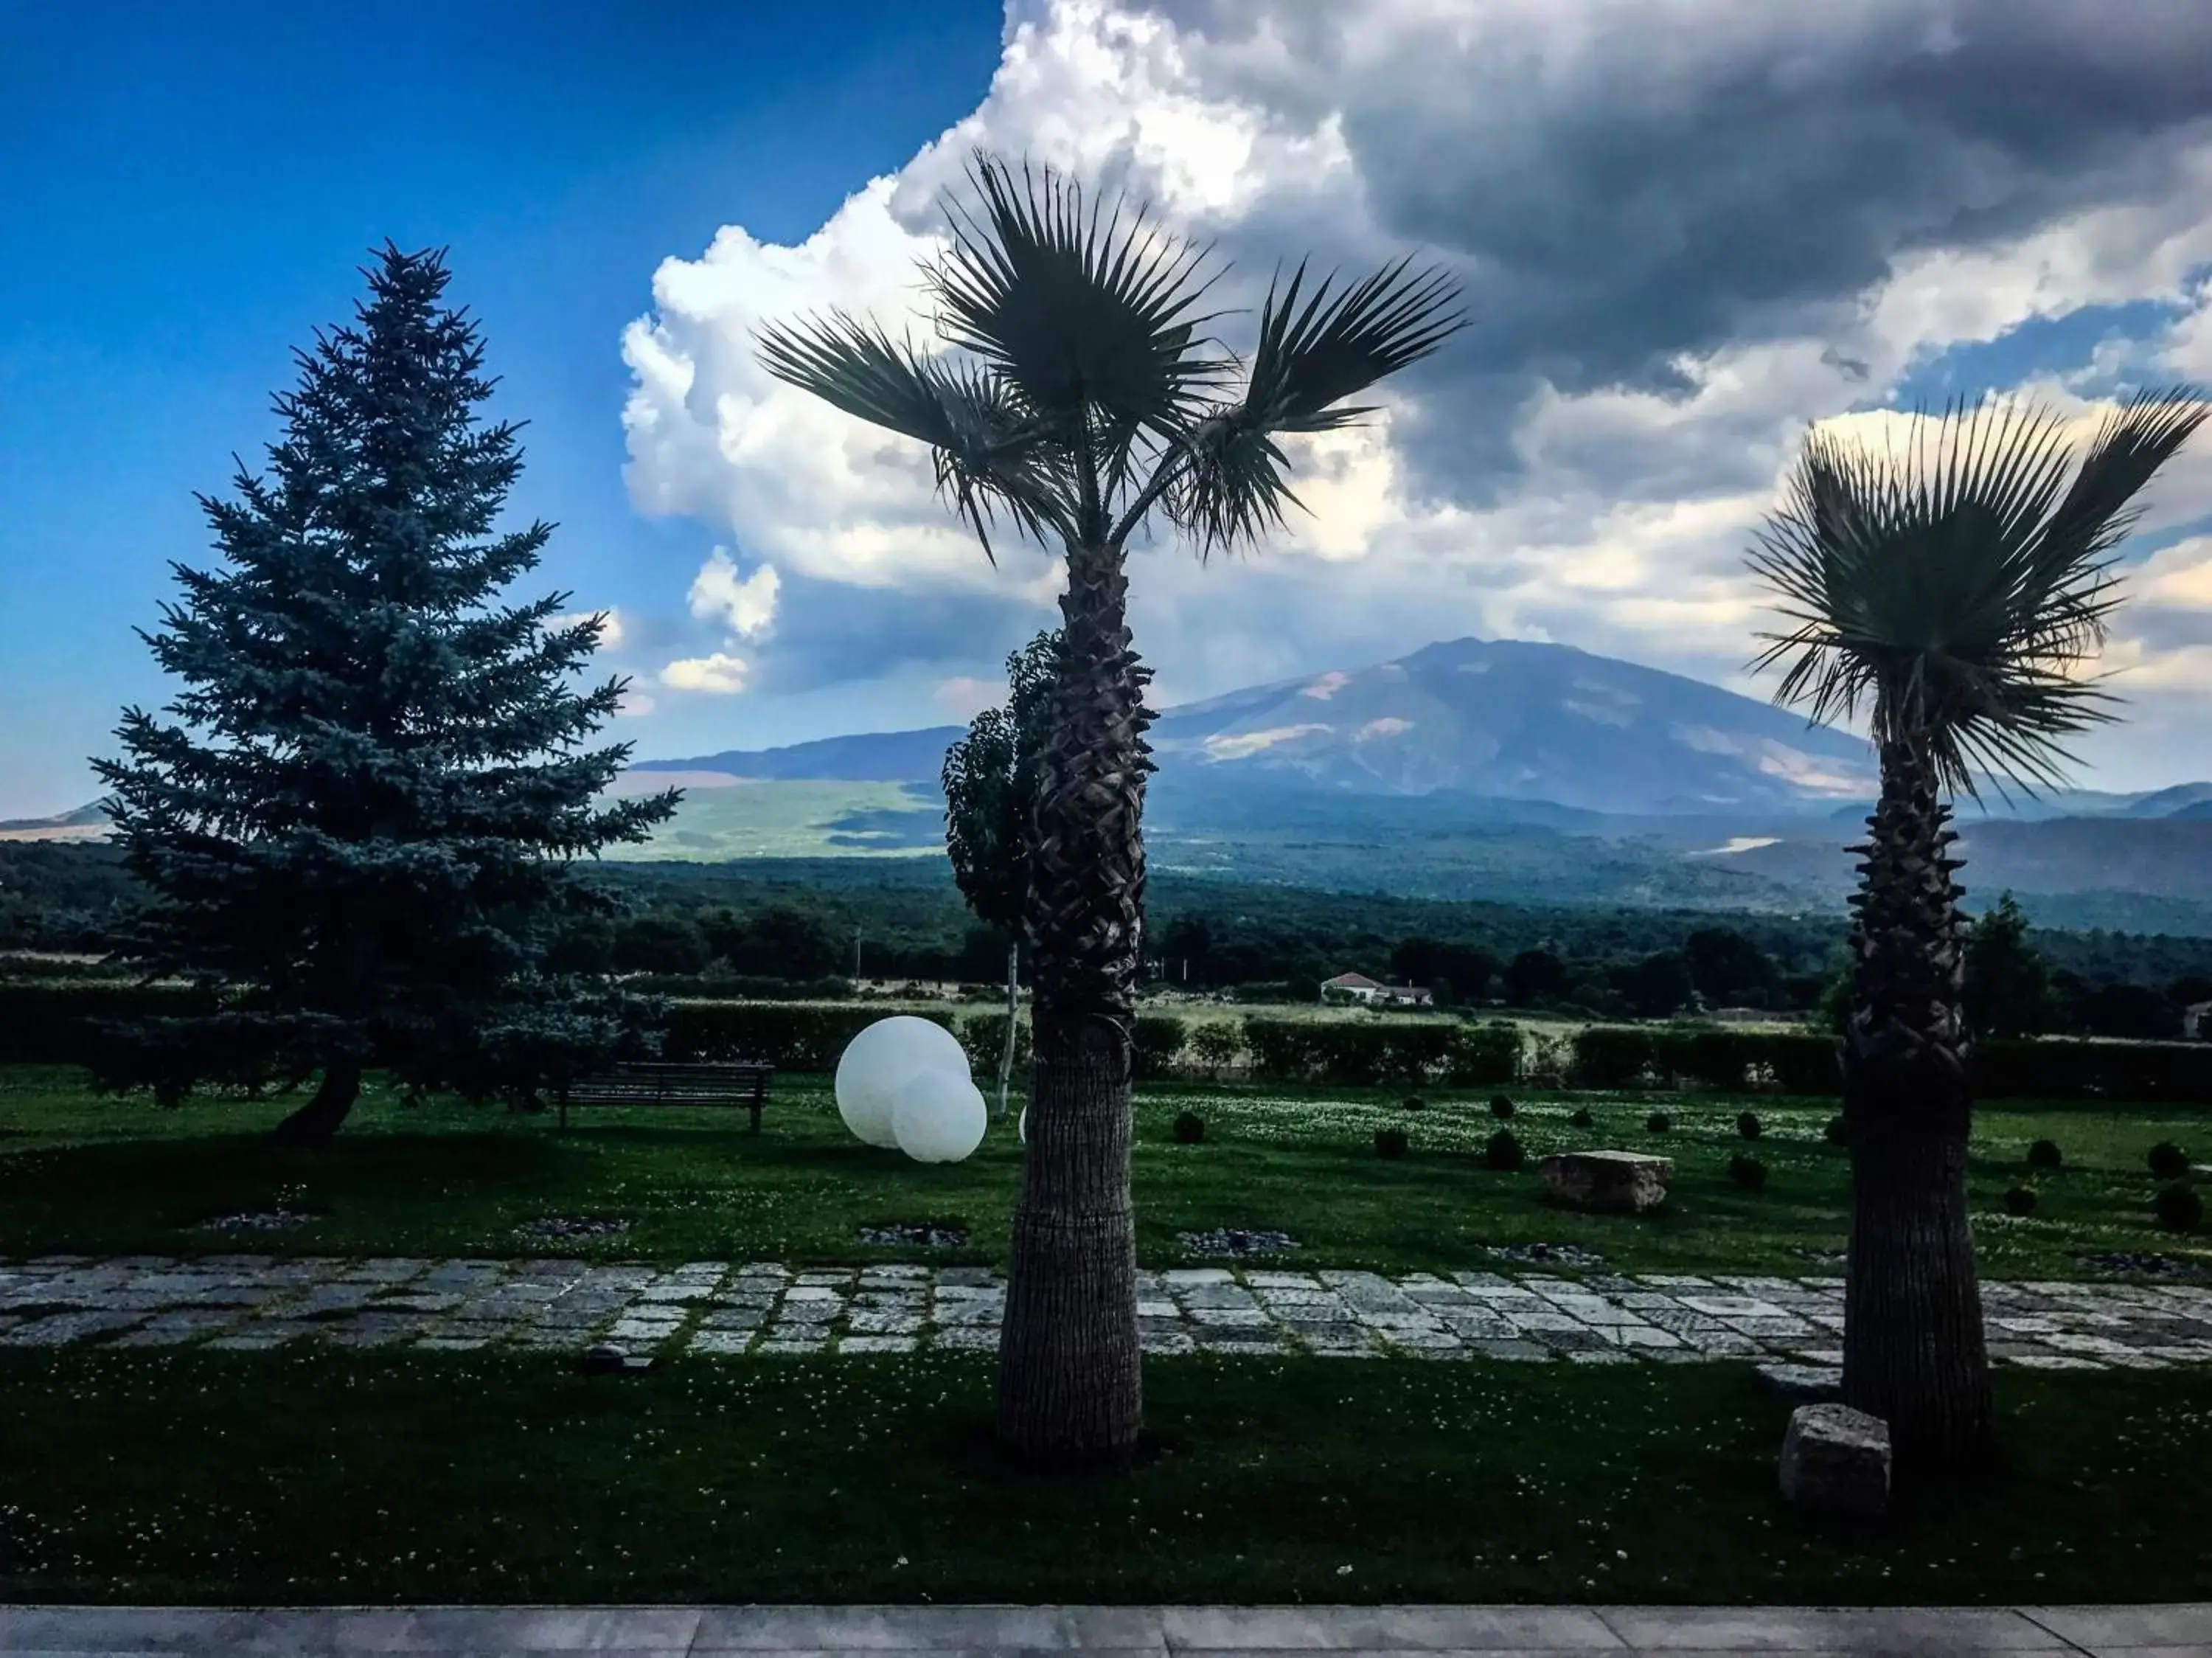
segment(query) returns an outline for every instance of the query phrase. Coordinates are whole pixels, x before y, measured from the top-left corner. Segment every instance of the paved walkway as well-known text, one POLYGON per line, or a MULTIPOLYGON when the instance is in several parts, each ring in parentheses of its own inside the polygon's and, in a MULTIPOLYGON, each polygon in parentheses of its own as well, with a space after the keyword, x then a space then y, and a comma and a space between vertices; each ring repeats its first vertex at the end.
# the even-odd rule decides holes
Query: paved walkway
MULTIPOLYGON (((289 1259, 228 1254, 201 1259, 54 1257, 0 1264, 0 1346, 108 1345, 264 1350, 298 1343, 471 1351, 491 1347, 574 1352, 604 1339, 635 1351, 720 1356, 989 1349, 995 1344, 1005 1289, 988 1270, 890 1265, 823 1271, 705 1261, 672 1268, 569 1260, 289 1259)), ((1140 1274, 1139 1311, 1147 1353, 1284 1354, 1607 1362, 1748 1359, 1821 1366, 1840 1363, 1843 1281, 1838 1277, 1513 1276, 1482 1271, 1384 1277, 1365 1272, 1199 1269, 1140 1274)), ((2212 1287, 2027 1283, 1984 1286, 1992 1351, 2000 1361, 2040 1368, 2148 1368, 2212 1362, 2212 1287)))
POLYGON ((252 1610, 0 1608, 0 1653, 182 1655, 473 1655, 592 1652, 655 1658, 730 1655, 926 1652, 1006 1655, 1082 1651, 1097 1658, 1254 1658, 1263 1653, 1556 1655, 1764 1653, 1830 1655, 2092 1654, 2171 1658, 2212 1654, 2212 1605, 2092 1608, 1899 1609, 1868 1611, 1599 1607, 1029 1607, 434 1608, 252 1610))

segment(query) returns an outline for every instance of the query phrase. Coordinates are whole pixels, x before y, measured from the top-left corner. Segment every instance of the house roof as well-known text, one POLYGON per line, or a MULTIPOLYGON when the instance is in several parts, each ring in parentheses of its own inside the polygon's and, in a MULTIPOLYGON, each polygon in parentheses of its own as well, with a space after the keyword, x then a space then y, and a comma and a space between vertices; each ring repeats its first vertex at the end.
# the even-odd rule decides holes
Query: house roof
POLYGON ((1323 988, 1353 989, 1382 989, 1378 982, 1356 972, 1340 974, 1324 982, 1323 988))

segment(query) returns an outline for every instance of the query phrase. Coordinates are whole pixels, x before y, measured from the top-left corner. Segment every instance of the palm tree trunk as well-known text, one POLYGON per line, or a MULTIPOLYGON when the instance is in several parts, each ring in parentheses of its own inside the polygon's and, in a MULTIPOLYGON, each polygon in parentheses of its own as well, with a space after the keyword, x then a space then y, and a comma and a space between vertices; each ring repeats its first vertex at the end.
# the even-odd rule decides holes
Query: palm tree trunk
POLYGON ((1127 1465, 1142 1424, 1130 1170, 1132 1032, 1145 870, 1140 823, 1147 763, 1142 690, 1149 674, 1130 649, 1121 549, 1109 547, 1072 548, 1052 738, 1041 756, 1040 795, 1032 833, 1028 930, 1032 950, 1033 1058, 1026 1154, 1014 1220, 1007 1301, 1000 1352, 998 1436, 1009 1454, 1032 1468, 1127 1465))
POLYGON ((1852 1149, 1853 1202, 1846 1297, 1843 1389, 1844 1402, 1887 1421, 1901 1475, 1964 1470, 1985 1460, 1994 1443, 1991 1389, 1967 1204, 1966 1172, 1971 1114, 1971 1045, 1962 1015, 1963 946, 1948 818, 1932 762, 1915 743, 1886 743, 1881 754, 1882 792, 1862 863, 1853 931, 1853 1007, 1842 1045, 1844 1112, 1852 1149))
POLYGON ((1010 1086, 1018 1033, 1019 947, 1018 942, 1010 946, 1007 961, 1007 998, 1006 1027, 999 1074, 999 1094, 997 1114, 1002 1119, 1007 1112, 1010 1086))

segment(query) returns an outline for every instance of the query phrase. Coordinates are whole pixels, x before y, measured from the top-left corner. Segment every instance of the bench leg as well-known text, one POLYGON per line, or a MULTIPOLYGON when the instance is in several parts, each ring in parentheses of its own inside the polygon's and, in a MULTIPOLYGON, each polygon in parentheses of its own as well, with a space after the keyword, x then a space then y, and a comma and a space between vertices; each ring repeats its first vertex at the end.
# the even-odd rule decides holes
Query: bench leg
POLYGON ((750 1121, 750 1132, 757 1136, 761 1132, 763 1102, 757 1097, 748 1104, 750 1121))

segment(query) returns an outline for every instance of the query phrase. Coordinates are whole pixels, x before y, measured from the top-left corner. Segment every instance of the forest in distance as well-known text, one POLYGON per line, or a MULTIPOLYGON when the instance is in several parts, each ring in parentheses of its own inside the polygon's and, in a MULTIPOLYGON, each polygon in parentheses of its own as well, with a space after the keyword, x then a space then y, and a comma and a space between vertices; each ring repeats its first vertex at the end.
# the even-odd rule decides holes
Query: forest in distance
MULTIPOLYGON (((1841 914, 1784 915, 1601 905, 1571 906, 1439 900, 1224 881, 1161 871, 1149 882, 1147 955, 1154 984, 1253 1001, 1314 1001, 1322 979, 1346 971, 1434 988, 1444 1005, 1510 1007, 1613 1017, 1665 1017, 1711 1005, 1813 1015, 1836 984, 1847 923, 1841 914)), ((1006 940, 974 923, 942 859, 819 859, 603 865, 589 875, 616 899, 616 913, 574 924, 561 952, 574 966, 643 976, 666 994, 834 995, 853 978, 988 984, 1003 980, 1006 940)), ((2030 910, 2017 942, 2032 960, 2031 1009, 2009 1021, 2052 1032, 2156 1039, 2181 1035, 2187 1008, 2212 998, 2212 938, 2039 927, 2030 910)), ((135 902, 135 884, 112 849, 94 844, 0 844, 0 951, 97 954, 105 931, 135 902)))

